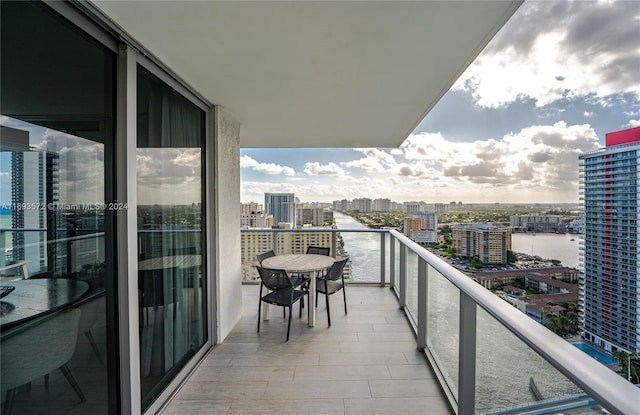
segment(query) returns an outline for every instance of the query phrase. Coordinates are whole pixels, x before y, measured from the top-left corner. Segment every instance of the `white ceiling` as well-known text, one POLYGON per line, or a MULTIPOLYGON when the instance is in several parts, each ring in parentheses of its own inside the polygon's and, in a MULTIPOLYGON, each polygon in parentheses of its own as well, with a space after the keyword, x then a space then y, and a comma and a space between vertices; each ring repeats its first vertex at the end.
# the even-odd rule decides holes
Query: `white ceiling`
POLYGON ((113 1, 93 0, 96 5, 131 36, 213 104, 225 106, 241 123, 241 146, 245 148, 272 147, 396 147, 401 144, 520 5, 520 1, 254 1, 113 1))

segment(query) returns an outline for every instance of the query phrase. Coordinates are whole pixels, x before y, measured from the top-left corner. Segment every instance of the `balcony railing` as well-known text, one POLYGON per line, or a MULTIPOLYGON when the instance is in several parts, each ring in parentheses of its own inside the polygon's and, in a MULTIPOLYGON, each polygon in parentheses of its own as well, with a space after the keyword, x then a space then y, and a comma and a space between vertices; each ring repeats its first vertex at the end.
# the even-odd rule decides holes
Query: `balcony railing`
MULTIPOLYGON (((352 281, 360 283, 370 282, 391 287, 397 294, 400 307, 404 309, 416 335, 416 347, 425 353, 436 373, 453 409, 459 414, 490 413, 494 414, 547 413, 561 411, 600 410, 616 414, 636 414, 640 398, 640 390, 610 369, 513 307, 434 254, 394 230, 316 229, 297 230, 269 229, 243 229, 242 234, 253 234, 252 249, 272 249, 277 253, 305 252, 304 243, 291 244, 291 240, 277 235, 293 232, 329 232, 332 253, 340 255, 340 245, 352 261, 352 281), (362 241, 366 246, 356 246, 362 241)), ((252 268, 256 262, 245 253, 243 268, 252 268)), ((308 241, 311 235, 300 235, 299 241, 308 241)))
POLYGON ((11 265, 23 263, 28 277, 43 274, 69 278, 75 275, 82 279, 87 278, 96 278, 103 275, 105 246, 105 233, 93 230, 86 230, 86 234, 69 237, 60 237, 48 240, 47 229, 0 229, 0 261, 1 277, 11 277, 24 273, 21 269, 11 265))

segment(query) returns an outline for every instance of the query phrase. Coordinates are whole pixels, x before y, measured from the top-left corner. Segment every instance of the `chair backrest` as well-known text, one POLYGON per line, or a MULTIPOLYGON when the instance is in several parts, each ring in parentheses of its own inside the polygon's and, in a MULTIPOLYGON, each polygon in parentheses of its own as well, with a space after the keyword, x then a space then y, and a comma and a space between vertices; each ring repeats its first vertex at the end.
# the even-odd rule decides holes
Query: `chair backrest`
POLYGON ((273 291, 289 288, 293 287, 291 281, 285 270, 265 268, 257 266, 258 271, 261 279, 264 286, 273 291))
POLYGON ((306 254, 311 254, 324 255, 329 256, 330 254, 330 248, 328 247, 312 246, 308 246, 307 249, 306 254))
POLYGON ((326 279, 331 280, 337 280, 342 278, 343 274, 343 270, 346 264, 349 259, 349 257, 347 257, 343 259, 335 262, 334 263, 327 273, 325 277, 326 279))
POLYGON ((32 325, 12 335, 2 339, 0 344, 1 354, 1 388, 2 392, 29 382, 47 374, 65 364, 71 359, 75 352, 81 312, 77 307, 57 314, 36 323, 24 323, 32 325))
POLYGON ((270 251, 267 251, 257 255, 258 262, 261 264, 262 264, 263 260, 274 256, 276 255, 273 250, 268 250, 270 251))

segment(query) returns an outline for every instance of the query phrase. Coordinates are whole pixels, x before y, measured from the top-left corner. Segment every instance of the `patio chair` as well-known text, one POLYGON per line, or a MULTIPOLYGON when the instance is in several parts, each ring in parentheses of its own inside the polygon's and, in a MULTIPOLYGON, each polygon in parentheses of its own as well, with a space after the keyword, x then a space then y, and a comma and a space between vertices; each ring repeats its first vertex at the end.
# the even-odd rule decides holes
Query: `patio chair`
MULTIPOLYGON (((308 291, 310 281, 310 277, 307 275, 290 275, 291 282, 294 288, 300 287, 303 289, 308 291)), ((272 257, 276 255, 273 250, 269 250, 257 255, 258 262, 262 267, 262 262, 266 259, 272 257)), ((301 307, 305 308, 304 307, 304 297, 301 301, 301 307)), ((286 316, 286 309, 283 309, 283 316, 286 316)))
MULTIPOLYGON (((286 341, 288 341, 290 332, 292 309, 293 304, 304 297, 309 292, 304 290, 296 290, 293 286, 291 281, 286 271, 284 270, 270 269, 257 266, 258 271, 261 279, 259 308, 258 309, 258 323, 257 332, 260 333, 260 327, 262 302, 283 307, 283 309, 289 308, 289 314, 286 341), (271 291, 263 296, 262 291, 263 286, 271 291)), ((300 306, 300 317, 302 317, 302 303, 300 306)))
POLYGON ((345 314, 347 314, 347 306, 345 284, 343 271, 349 257, 347 257, 341 260, 336 261, 325 275, 316 278, 316 307, 318 303, 318 294, 320 293, 325 295, 325 300, 327 312, 328 325, 331 326, 330 311, 330 305, 329 296, 336 293, 342 289, 343 294, 345 314))
POLYGON ((260 265, 262 265, 263 260, 274 256, 276 255, 274 251, 272 250, 270 250, 257 255, 257 259, 260 265))
POLYGON ((313 254, 330 256, 330 248, 328 247, 312 246, 308 246, 306 252, 306 254, 313 254))
MULTIPOLYGON (((308 246, 305 254, 310 254, 330 256, 330 247, 312 246, 308 246)), ((304 280, 304 284, 303 288, 308 290, 311 276, 307 274, 304 274, 296 276, 304 280)))

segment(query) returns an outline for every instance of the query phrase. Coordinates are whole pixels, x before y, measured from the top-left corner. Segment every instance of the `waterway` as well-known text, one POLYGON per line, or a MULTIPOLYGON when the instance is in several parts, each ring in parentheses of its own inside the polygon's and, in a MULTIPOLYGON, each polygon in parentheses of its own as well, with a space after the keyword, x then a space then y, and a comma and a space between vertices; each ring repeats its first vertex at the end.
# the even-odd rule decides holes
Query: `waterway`
POLYGON ((518 252, 539 256, 545 259, 556 259, 561 261, 563 266, 575 268, 578 268, 579 246, 579 235, 569 234, 537 233, 538 234, 522 233, 514 233, 512 236, 512 250, 518 252))
MULTIPOLYGON (((581 393, 578 388, 483 310, 477 310, 476 372, 476 410, 480 413, 488 413, 503 408, 508 408, 536 401, 529 388, 529 379, 533 378, 538 388, 546 399, 555 398, 581 393)), ((443 277, 429 272, 428 319, 428 345, 455 391, 457 383, 458 359, 459 291, 443 277)), ((371 233, 355 233, 341 232, 345 249, 353 261, 353 273, 355 281, 379 281, 380 269, 380 237, 371 233)), ((531 245, 538 246, 536 242, 556 246, 548 251, 533 252, 543 257, 559 259, 567 266, 574 264, 572 256, 558 257, 558 252, 564 249, 565 244, 578 244, 569 235, 554 235, 549 238, 539 235, 517 235, 518 245, 513 249, 531 254, 531 245), (555 252, 554 256, 548 256, 543 252, 555 252)), ((408 267, 407 296, 408 307, 413 313, 417 306, 417 285, 415 267, 418 257, 410 252, 407 258, 408 267)), ((334 218, 339 229, 368 229, 348 215, 334 212, 334 218)), ((575 262, 577 265, 577 250, 575 262)))
MULTIPOLYGON (((380 235, 368 232, 341 232, 344 243, 344 249, 351 259, 352 274, 355 281, 380 282, 380 235)), ((338 229, 349 229, 366 230, 370 229, 350 216, 338 212, 334 212, 334 219, 338 229)))

